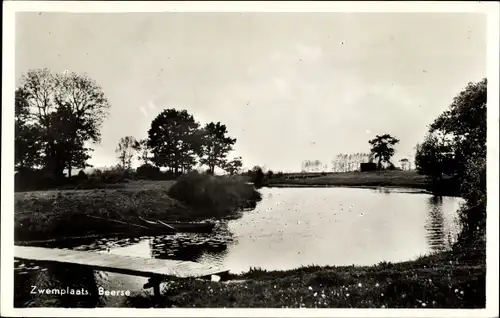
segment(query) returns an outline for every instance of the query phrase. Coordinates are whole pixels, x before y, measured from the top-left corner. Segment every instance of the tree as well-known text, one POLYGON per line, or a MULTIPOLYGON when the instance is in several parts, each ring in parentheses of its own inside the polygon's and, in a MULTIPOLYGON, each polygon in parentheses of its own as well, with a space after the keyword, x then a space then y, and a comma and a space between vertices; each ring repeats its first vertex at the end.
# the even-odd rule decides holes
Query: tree
POLYGON ((442 177, 443 173, 452 174, 455 164, 451 147, 445 143, 435 134, 429 133, 421 144, 418 144, 416 148, 415 163, 417 171, 420 174, 428 175, 432 177, 434 182, 442 181, 442 177))
POLYGON ((406 158, 402 158, 400 161, 402 170, 406 170, 408 169, 409 171, 408 163, 409 165, 409 160, 406 158))
POLYGON ((27 168, 31 169, 41 165, 42 147, 42 143, 39 126, 31 120, 29 110, 29 105, 27 101, 28 95, 21 87, 15 91, 15 166, 16 170, 21 170, 27 168))
POLYGON ((449 143, 457 161, 456 174, 459 179, 464 178, 466 171, 466 164, 469 158, 486 158, 486 130, 487 126, 486 119, 487 85, 487 80, 486 78, 476 83, 469 83, 466 88, 457 95, 454 99, 448 110, 442 113, 430 126, 429 132, 442 134, 442 139, 449 143))
POLYGON ((230 174, 230 175, 234 175, 234 174, 239 172, 243 166, 241 157, 236 157, 230 161, 225 165, 224 170, 230 174))
POLYGON ((134 137, 130 136, 125 136, 127 137, 122 137, 119 141, 117 148, 116 147, 115 152, 118 158, 120 167, 126 170, 131 170, 132 160, 137 150, 137 141, 134 137))
POLYGON ((461 195, 466 200, 466 204, 459 209, 459 219, 462 228, 459 237, 459 242, 464 245, 473 245, 477 242, 485 242, 486 236, 486 206, 487 202, 486 187, 486 158, 476 157, 469 157, 465 165, 465 173, 462 182, 461 195))
POLYGON ((429 132, 440 134, 441 143, 446 143, 449 147, 455 163, 453 173, 460 187, 460 193, 467 203, 460 209, 459 214, 462 227, 459 238, 460 244, 474 244, 478 241, 484 242, 486 230, 486 136, 487 124, 486 120, 487 98, 487 78, 475 83, 469 83, 453 100, 448 110, 442 113, 430 126, 429 132))
POLYGON ((205 126, 202 132, 202 147, 200 163, 208 166, 208 172, 213 175, 215 171, 215 166, 223 169, 227 162, 227 156, 229 152, 233 150, 233 146, 237 140, 227 136, 227 127, 219 122, 215 123, 211 122, 205 126))
POLYGON ((138 159, 142 161, 144 165, 149 164, 150 158, 150 150, 147 143, 148 143, 148 139, 146 138, 147 139, 136 140, 133 146, 134 150, 138 153, 139 153, 138 159))
POLYGON ((150 130, 148 132, 148 138, 147 145, 153 155, 152 159, 153 163, 159 167, 166 167, 168 170, 176 175, 181 171, 185 172, 191 170, 192 166, 196 163, 196 155, 200 153, 201 147, 201 137, 198 130, 199 124, 195 122, 194 117, 185 110, 167 109, 163 111, 152 121, 150 130))
POLYGON ((378 160, 378 164, 377 165, 379 171, 382 167, 382 162, 391 163, 390 160, 393 155, 394 155, 395 151, 393 146, 397 144, 399 140, 389 134, 385 134, 380 136, 378 135, 373 139, 368 142, 372 146, 371 153, 374 158, 378 160))
POLYGON ((255 186, 257 187, 261 187, 263 183, 265 176, 265 175, 262 168, 258 166, 254 166, 251 171, 251 173, 250 175, 255 186))
POLYGON ((29 70, 21 79, 21 90, 26 104, 27 116, 39 137, 42 166, 58 177, 63 176, 63 170, 67 169, 70 177, 72 168, 83 168, 87 167, 86 161, 90 158, 89 153, 93 149, 85 147, 86 143, 98 143, 100 139, 100 128, 110 106, 102 90, 95 82, 85 75, 79 75, 75 73, 52 74, 48 69, 29 70))

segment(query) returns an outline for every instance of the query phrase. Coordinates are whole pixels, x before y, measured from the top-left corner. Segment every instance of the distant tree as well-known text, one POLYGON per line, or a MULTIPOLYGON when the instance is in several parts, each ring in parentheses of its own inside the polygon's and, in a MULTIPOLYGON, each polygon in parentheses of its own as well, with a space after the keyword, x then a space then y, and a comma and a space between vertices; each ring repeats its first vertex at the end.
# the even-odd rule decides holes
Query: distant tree
POLYGON ((335 160, 331 160, 330 165, 331 163, 331 168, 332 172, 336 172, 338 171, 337 160, 333 159, 335 160))
POLYGON ((226 163, 225 167, 224 165, 224 170, 231 175, 233 175, 239 172, 243 166, 242 159, 241 157, 237 157, 226 163))
POLYGON ((373 139, 368 142, 372 146, 371 151, 374 158, 378 160, 377 167, 380 171, 382 167, 382 162, 387 162, 385 163, 391 164, 390 160, 392 156, 393 156, 395 152, 394 147, 399 141, 399 140, 392 136, 388 134, 378 135, 373 139))
POLYGON ((115 151, 117 155, 119 162, 119 166, 126 170, 131 170, 132 160, 136 151, 137 140, 131 136, 127 136, 121 138, 115 151))
POLYGON ((237 140, 227 136, 227 127, 219 122, 215 123, 212 122, 207 124, 202 131, 202 147, 200 163, 208 166, 208 172, 213 175, 216 167, 223 168, 226 166, 228 153, 233 150, 233 147, 237 140))
POLYGON ((258 166, 254 166, 251 171, 251 174, 252 180, 255 186, 258 187, 262 186, 264 179, 265 175, 261 167, 258 166))
POLYGON ((269 179, 272 179, 274 175, 273 171, 271 170, 270 170, 266 173, 266 177, 269 179))
POLYGON ((402 158, 400 161, 402 170, 407 170, 409 161, 407 158, 402 158))
POLYGON ((180 111, 173 109, 167 109, 162 112, 152 121, 150 130, 148 132, 148 137, 147 146, 153 155, 151 159, 154 164, 159 167, 166 167, 168 171, 176 175, 182 171, 189 171, 196 162, 196 155, 200 153, 201 145, 201 140, 199 134, 199 124, 194 120, 193 116, 185 110, 180 111))
POLYGON ((134 150, 139 154, 138 157, 139 160, 142 161, 142 164, 149 164, 150 160, 151 160, 150 155, 150 150, 148 146, 148 139, 146 138, 147 139, 136 140, 133 146, 134 150))

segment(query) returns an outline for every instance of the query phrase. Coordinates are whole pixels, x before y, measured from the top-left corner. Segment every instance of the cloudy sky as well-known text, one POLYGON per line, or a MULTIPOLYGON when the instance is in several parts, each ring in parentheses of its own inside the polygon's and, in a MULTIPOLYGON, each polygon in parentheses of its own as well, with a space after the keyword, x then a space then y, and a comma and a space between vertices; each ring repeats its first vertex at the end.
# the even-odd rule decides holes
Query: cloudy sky
POLYGON ((117 162, 114 150, 120 137, 130 135, 140 139, 146 137, 152 119, 164 108, 187 109, 199 122, 222 121, 237 140, 233 156, 243 156, 244 166, 263 165, 274 170, 300 170, 302 160, 321 160, 327 163, 339 153, 369 152, 368 140, 377 134, 390 133, 400 139, 395 159, 413 156, 415 144, 421 140, 433 119, 449 106, 454 96, 471 81, 477 81, 486 76, 486 18, 480 14, 414 13, 158 13, 97 14, 66 13, 18 13, 16 17, 16 79, 31 68, 48 68, 55 72, 70 71, 86 73, 102 87, 113 107, 102 128, 102 142, 95 149, 91 163, 97 166, 109 166, 117 162))

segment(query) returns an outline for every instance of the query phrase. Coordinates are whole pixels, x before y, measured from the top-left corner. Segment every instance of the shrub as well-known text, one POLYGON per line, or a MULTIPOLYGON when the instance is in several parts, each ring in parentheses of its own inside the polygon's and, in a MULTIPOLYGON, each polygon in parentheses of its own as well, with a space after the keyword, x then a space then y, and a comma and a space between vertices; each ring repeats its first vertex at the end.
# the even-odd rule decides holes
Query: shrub
POLYGON ((275 173, 274 176, 275 178, 279 179, 283 178, 284 175, 283 172, 279 171, 275 173))
POLYGON ((259 167, 255 169, 252 174, 252 180, 256 188, 257 187, 261 187, 263 183, 265 176, 261 168, 259 167))
POLYGON ((136 169, 136 172, 137 178, 142 179, 158 180, 162 178, 161 172, 159 167, 154 166, 150 164, 143 164, 136 169))
POLYGON ((97 170, 94 175, 94 181, 104 183, 117 183, 126 182, 127 180, 128 173, 125 169, 118 167, 113 167, 113 168, 102 171, 101 170, 97 170))
POLYGON ((179 177, 174 185, 169 190, 169 195, 197 210, 208 217, 221 217, 233 215, 239 211, 246 208, 254 207, 256 203, 261 197, 259 192, 255 190, 254 186, 247 184, 243 179, 237 178, 231 178, 224 176, 214 176, 201 174, 195 170, 179 177))
POLYGON ((24 168, 20 168, 14 175, 14 183, 15 191, 21 191, 38 190, 51 188, 56 187, 63 184, 65 180, 60 178, 57 178, 53 176, 45 170, 41 169, 24 168))
POLYGON ((267 179, 272 179, 274 175, 273 171, 271 170, 269 170, 266 175, 267 179))
POLYGON ((459 217, 461 225, 461 232, 459 238, 459 243, 466 245, 478 243, 482 243, 486 237, 486 203, 487 199, 486 190, 486 160, 483 158, 472 158, 467 161, 465 175, 461 187, 461 193, 466 203, 459 211, 459 217))
POLYGON ((78 176, 78 180, 83 181, 89 180, 88 179, 88 177, 86 173, 82 170, 80 170, 77 176, 78 176))

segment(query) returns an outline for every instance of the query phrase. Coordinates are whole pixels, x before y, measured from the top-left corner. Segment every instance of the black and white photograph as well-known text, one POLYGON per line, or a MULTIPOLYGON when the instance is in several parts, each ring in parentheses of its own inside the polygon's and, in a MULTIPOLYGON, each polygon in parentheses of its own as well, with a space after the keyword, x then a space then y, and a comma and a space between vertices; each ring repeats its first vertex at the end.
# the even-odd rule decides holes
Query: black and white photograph
POLYGON ((341 309, 344 316, 498 316, 498 29, 498 3, 468 2, 435 3, 385 2, 346 3, 268 2, 256 3, 234 2, 169 4, 165 2, 5 2, 4 9, 2 133, 2 315, 62 315, 72 316, 77 308, 84 316, 134 314, 183 316, 204 314, 203 308, 215 316, 253 315, 251 309, 266 308, 265 316, 336 316, 341 309))

